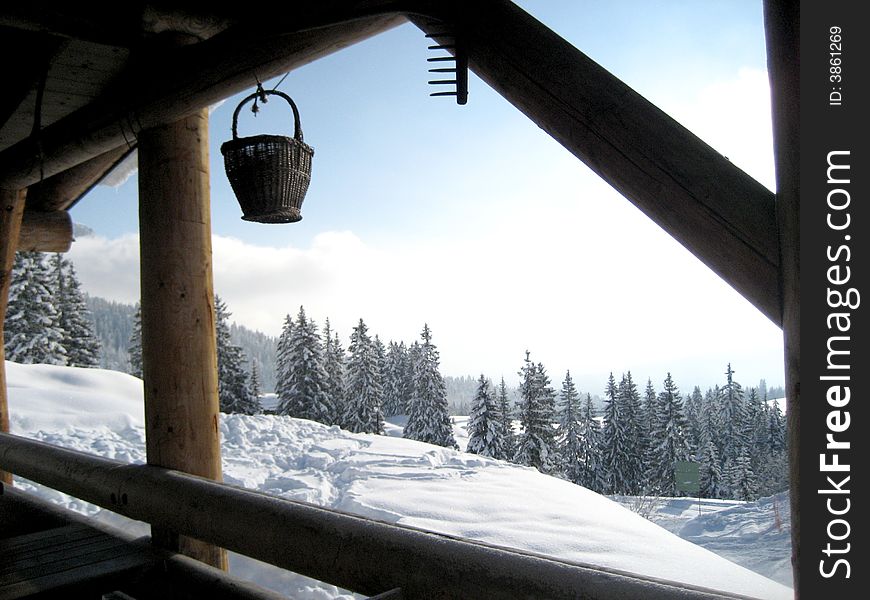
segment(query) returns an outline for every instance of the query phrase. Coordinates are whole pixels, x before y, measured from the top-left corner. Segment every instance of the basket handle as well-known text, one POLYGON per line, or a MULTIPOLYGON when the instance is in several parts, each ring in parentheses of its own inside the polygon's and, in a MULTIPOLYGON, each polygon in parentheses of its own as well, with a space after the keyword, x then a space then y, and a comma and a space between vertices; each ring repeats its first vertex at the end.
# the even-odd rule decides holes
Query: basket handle
POLYGON ((280 96, 286 100, 290 105, 293 111, 294 117, 294 137, 298 142, 303 142, 303 135, 301 127, 299 112, 293 100, 285 93, 275 90, 265 90, 255 92, 243 99, 234 111, 232 123, 232 134, 234 140, 238 138, 237 130, 238 118, 240 112, 243 105, 256 98, 260 97, 264 94, 280 96))

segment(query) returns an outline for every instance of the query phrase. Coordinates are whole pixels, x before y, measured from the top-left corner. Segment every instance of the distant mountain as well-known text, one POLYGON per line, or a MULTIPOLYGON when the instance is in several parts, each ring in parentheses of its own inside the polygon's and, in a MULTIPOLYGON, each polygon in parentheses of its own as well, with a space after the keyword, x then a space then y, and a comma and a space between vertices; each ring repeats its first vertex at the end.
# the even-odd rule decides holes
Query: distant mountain
MULTIPOLYGON (((128 346, 136 310, 135 305, 109 301, 99 297, 87 296, 86 301, 94 321, 96 334, 102 346, 100 367, 129 373, 128 346)), ((256 360, 260 369, 261 387, 263 393, 274 391, 276 378, 275 361, 277 339, 234 323, 229 328, 233 343, 241 347, 247 360, 245 368, 250 370, 252 358, 256 360)))

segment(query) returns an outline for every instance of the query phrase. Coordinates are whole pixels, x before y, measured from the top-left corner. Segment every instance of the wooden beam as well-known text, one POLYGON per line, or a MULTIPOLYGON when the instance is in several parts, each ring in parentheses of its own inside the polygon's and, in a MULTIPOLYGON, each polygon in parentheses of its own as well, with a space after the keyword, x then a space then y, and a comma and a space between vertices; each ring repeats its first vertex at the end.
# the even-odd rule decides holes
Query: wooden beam
POLYGON ((800 393, 800 132, 800 3, 789 0, 766 0, 764 6, 767 58, 772 100, 773 133, 777 194, 777 216, 778 222, 783 306, 782 321, 783 325, 789 455, 792 555, 794 586, 797 596, 801 596, 800 575, 801 540, 800 497, 800 426, 801 416, 800 393))
MULTIPOLYGON (((142 346, 147 458, 148 464, 182 471, 218 481, 222 480, 221 469, 214 302, 211 243, 208 144, 208 110, 202 110, 178 122, 142 131, 139 137, 139 168, 142 346)), ((180 538, 176 549, 174 536, 155 530, 154 538, 172 550, 178 550, 215 567, 226 569, 226 553, 219 548, 188 538, 180 538)))
POLYGON ((384 7, 395 2, 359 1, 306 4, 297 11, 264 12, 256 27, 232 28, 206 41, 175 50, 171 53, 159 53, 129 69, 113 88, 89 105, 43 129, 41 136, 41 155, 33 140, 24 140, 0 152, 0 185, 10 188, 28 187, 40 180, 40 166, 46 178, 127 143, 133 143, 141 130, 176 121, 233 94, 253 87, 255 75, 264 80, 286 72, 395 26, 403 21, 402 17, 384 7))
MULTIPOLYGON (((772 193, 639 94, 509 0, 482 0, 472 3, 436 3, 432 9, 461 33, 471 68, 480 77, 627 198, 752 303, 771 320, 780 325, 779 260, 774 198, 772 193)), ((430 35, 444 31, 444 23, 410 15, 409 19, 430 35)))
MULTIPOLYGON (((11 190, 0 188, 0 432, 9 432, 9 419, 5 359, 4 329, 11 275, 25 203, 26 190, 11 190)), ((12 474, 0 470, 0 484, 6 483, 12 484, 12 474)))
POLYGON ((28 35, 16 30, 0 30, 0 55, 7 57, 15 56, 15 60, 7 60, 4 64, 4 77, 3 92, 0 96, 0 129, 4 126, 48 70, 51 61, 66 44, 64 40, 44 35, 28 35))
POLYGON ((32 252, 65 253, 70 250, 73 239, 73 225, 71 216, 67 211, 39 212, 24 210, 17 246, 17 251, 32 252))
POLYGON ((42 181, 34 184, 28 189, 27 210, 46 212, 53 211, 65 211, 72 207, 79 199, 96 185, 135 149, 134 145, 129 146, 125 144, 42 181))

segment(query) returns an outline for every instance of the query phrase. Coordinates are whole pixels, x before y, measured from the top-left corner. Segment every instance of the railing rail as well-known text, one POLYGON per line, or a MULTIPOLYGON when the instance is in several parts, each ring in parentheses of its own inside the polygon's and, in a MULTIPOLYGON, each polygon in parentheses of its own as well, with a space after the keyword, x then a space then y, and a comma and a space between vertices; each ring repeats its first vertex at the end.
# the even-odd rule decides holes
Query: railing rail
POLYGON ((400 587, 405 599, 472 598, 599 599, 603 600, 656 599, 735 599, 747 597, 537 555, 374 520, 272 496, 157 467, 128 464, 0 432, 0 468, 126 516, 209 542, 271 564, 370 596, 400 587))

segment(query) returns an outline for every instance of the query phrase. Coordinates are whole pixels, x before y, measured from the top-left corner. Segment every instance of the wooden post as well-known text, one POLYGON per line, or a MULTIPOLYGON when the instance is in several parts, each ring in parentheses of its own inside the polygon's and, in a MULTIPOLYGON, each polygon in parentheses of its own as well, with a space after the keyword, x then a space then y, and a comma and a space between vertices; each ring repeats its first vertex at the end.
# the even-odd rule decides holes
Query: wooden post
MULTIPOLYGON (((174 469, 220 481, 221 477, 214 302, 212 272, 208 146, 208 112, 202 110, 179 121, 142 131, 139 137, 139 169, 142 351, 145 406, 147 463, 153 465, 174 469)), ((179 551, 209 564, 226 570, 226 553, 222 549, 182 536, 177 543, 179 551)), ((157 543, 173 548, 176 534, 157 529, 152 535, 157 543)))
POLYGON ((788 429, 792 559, 794 586, 797 598, 801 596, 800 575, 801 539, 800 500, 800 233, 800 35, 800 3, 783 0, 765 0, 764 8, 768 69, 770 81, 776 180, 777 215, 779 235, 781 274, 782 317, 788 429))
MULTIPOLYGON (((12 190, 0 188, 0 263, 2 267, 0 274, 0 432, 9 432, 9 419, 5 363, 5 344, 3 340, 4 328, 11 275, 25 203, 26 190, 12 190)), ((12 484, 12 474, 0 470, 0 483, 12 484)))

